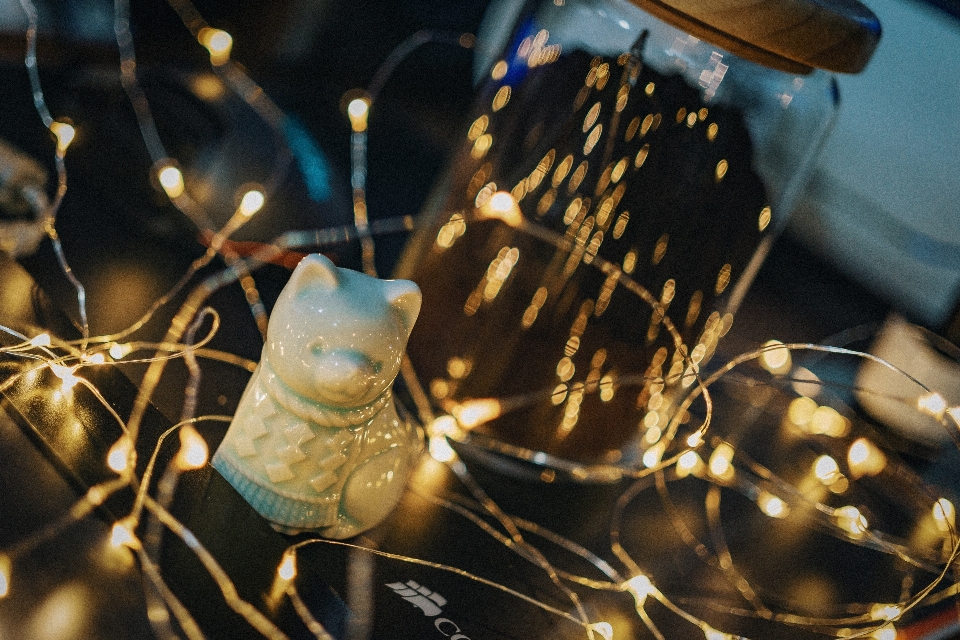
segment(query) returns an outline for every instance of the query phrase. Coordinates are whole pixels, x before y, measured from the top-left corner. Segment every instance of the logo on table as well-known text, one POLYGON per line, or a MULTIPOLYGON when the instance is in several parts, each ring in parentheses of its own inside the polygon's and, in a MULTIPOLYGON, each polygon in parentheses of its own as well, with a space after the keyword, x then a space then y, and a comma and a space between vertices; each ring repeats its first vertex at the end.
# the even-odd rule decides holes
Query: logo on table
POLYGON ((385 585, 422 612, 426 618, 434 618, 434 625, 439 632, 451 640, 471 640, 462 633, 458 625, 448 618, 439 616, 443 613, 443 607, 447 605, 447 600, 439 594, 423 586, 412 580, 409 580, 405 583, 388 583, 385 585))

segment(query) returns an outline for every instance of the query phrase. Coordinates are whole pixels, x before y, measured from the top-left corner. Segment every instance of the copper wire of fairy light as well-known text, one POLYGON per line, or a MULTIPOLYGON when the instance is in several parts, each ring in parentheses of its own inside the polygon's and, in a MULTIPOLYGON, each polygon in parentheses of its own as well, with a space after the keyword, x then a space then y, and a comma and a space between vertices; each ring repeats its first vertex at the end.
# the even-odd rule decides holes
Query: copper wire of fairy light
MULTIPOLYGON (((114 28, 121 57, 121 80, 135 113, 144 143, 157 171, 171 168, 180 171, 169 157, 157 130, 149 103, 137 77, 137 64, 130 25, 129 0, 115 0, 115 13, 114 28)), ((223 59, 217 59, 211 50, 211 61, 213 68, 229 87, 251 107, 272 129, 278 154, 264 186, 264 196, 269 200, 286 174, 292 161, 292 155, 283 138, 282 127, 284 120, 283 114, 258 86, 229 60, 229 55, 223 59)), ((180 185, 176 192, 167 192, 171 202, 202 230, 212 231, 213 226, 209 216, 199 204, 189 196, 180 178, 180 185)), ((250 217, 235 214, 224 228, 230 230, 213 252, 209 251, 194 262, 187 276, 191 276, 199 269, 209 263, 216 254, 222 254, 229 267, 237 263, 238 256, 236 252, 222 245, 222 241, 243 224, 250 217)), ((261 335, 265 336, 267 314, 254 280, 249 274, 243 274, 239 281, 261 335)), ((193 9, 194 19, 190 14, 191 4, 171 1, 172 5, 197 38, 203 29, 211 30, 193 9)), ((175 286, 173 293, 180 291, 175 286)))
MULTIPOLYGON (((952 546, 948 559, 939 567, 908 556, 904 551, 905 547, 889 540, 879 532, 868 530, 859 539, 838 528, 831 519, 824 519, 821 524, 849 542, 870 547, 895 556, 913 565, 934 573, 934 579, 912 597, 897 603, 897 619, 924 600, 945 579, 953 562, 960 554, 960 547, 955 531, 950 531, 952 546)), ((873 625, 854 635, 843 635, 843 637, 863 637, 886 628, 890 621, 879 621, 870 613, 841 618, 816 618, 773 612, 748 595, 753 590, 743 593, 743 583, 737 584, 738 573, 734 573, 734 583, 755 607, 753 611, 731 611, 728 607, 723 610, 747 617, 756 617, 787 624, 808 627, 821 633, 836 633, 848 625, 873 625)), ((627 505, 651 484, 647 481, 637 483, 620 497, 614 509, 611 532, 612 536, 612 550, 624 564, 636 571, 641 570, 619 541, 620 522, 627 505)), ((656 475, 658 489, 665 502, 675 528, 687 544, 703 558, 709 556, 704 546, 690 533, 676 509, 670 504, 662 472, 656 475)), ((896 368, 873 355, 839 347, 807 344, 789 344, 782 347, 791 350, 809 350, 855 356, 873 360, 887 367, 896 368)), ((740 364, 762 357, 771 348, 763 348, 739 356, 703 381, 703 388, 709 387, 740 364)), ((794 488, 755 463, 746 463, 764 479, 776 481, 781 489, 794 488)), ((815 509, 824 515, 832 515, 837 511, 817 502, 815 509)), ((949 430, 957 430, 957 417, 949 412, 953 425, 941 421, 949 430)), ((913 383, 928 391, 926 387, 902 371, 896 370, 913 383)), ((681 404, 680 412, 693 401, 694 393, 681 404)), ((719 522, 715 521, 710 523, 712 532, 716 535, 719 522)), ((793 490, 795 500, 806 500, 798 491, 793 490)), ((712 485, 711 491, 716 490, 718 485, 712 485)), ((952 587, 946 591, 957 591, 952 587)), ((708 503, 708 513, 712 509, 708 503)))
MULTIPOLYGON (((642 601, 651 596, 677 615, 698 627, 706 638, 734 638, 729 634, 719 632, 678 606, 652 585, 639 566, 619 542, 619 518, 629 502, 654 481, 666 488, 663 471, 679 459, 675 456, 642 473, 624 469, 625 475, 635 474, 638 480, 617 502, 611 533, 611 549, 634 577, 618 586, 615 582, 623 579, 614 569, 578 545, 537 526, 505 514, 474 481, 462 463, 455 459, 448 464, 478 501, 470 507, 436 499, 440 505, 458 512, 504 545, 546 572, 561 590, 566 590, 559 582, 565 579, 592 589, 631 591, 637 600, 637 614, 655 637, 664 638, 644 610, 642 601), (554 570, 543 554, 523 538, 520 529, 526 529, 589 561, 611 578, 612 582, 599 581, 554 570), (493 517, 508 533, 502 533, 478 517, 477 511, 493 517)), ((194 332, 206 313, 200 309, 203 301, 219 288, 242 278, 266 260, 287 248, 297 246, 323 246, 362 237, 380 221, 382 229, 409 229, 412 225, 408 217, 375 221, 366 232, 358 227, 284 234, 274 244, 248 259, 238 259, 225 271, 210 277, 193 291, 173 322, 164 341, 157 345, 139 344, 139 348, 158 348, 155 357, 125 362, 150 362, 150 367, 137 398, 137 406, 126 425, 114 412, 114 417, 134 440, 147 402, 168 360, 175 357, 193 358, 202 351, 192 344, 191 319, 194 332), (187 333, 186 345, 178 342, 187 333)), ((184 541, 202 562, 216 582, 228 604, 246 618, 251 625, 268 638, 287 637, 252 606, 239 598, 233 584, 216 562, 189 531, 170 514, 163 502, 146 493, 149 471, 138 492, 137 510, 145 508, 161 523, 184 541)), ((2 553, 0 560, 24 553, 41 541, 60 535, 70 524, 84 518, 109 495, 130 482, 132 477, 122 475, 116 479, 90 488, 65 516, 2 553)), ((305 544, 317 542, 353 547, 366 553, 452 572, 506 592, 585 628, 591 637, 596 633, 607 635, 599 623, 589 623, 578 605, 578 616, 549 607, 523 594, 453 567, 333 541, 310 540, 291 547, 288 554, 305 544)), ((100 366, 96 363, 83 363, 81 357, 87 349, 89 335, 85 332, 78 354, 71 343, 61 343, 55 346, 68 350, 68 356, 59 356, 38 341, 36 345, 24 335, 3 328, 24 342, 1 350, 5 353, 38 360, 42 367, 69 361, 73 358, 84 366, 100 366)), ((141 558, 143 571, 189 638, 203 637, 189 612, 165 587, 159 568, 141 546, 137 552, 141 558)), ((789 624, 835 630, 837 625, 878 623, 877 619, 867 614, 838 619, 820 619, 770 612, 761 606, 755 606, 753 611, 738 612, 745 616, 755 616, 789 624)), ((685 398, 679 415, 700 395, 707 404, 704 422, 695 433, 701 436, 706 432, 711 414, 708 387, 738 365, 761 356, 766 350, 762 349, 736 358, 705 380, 697 380, 698 384, 685 398)), ((956 586, 952 585, 935 594, 936 587, 944 580, 958 553, 956 534, 951 525, 952 549, 937 578, 910 598, 898 604, 897 618, 931 594, 931 598, 943 599, 956 593, 956 586)), ((838 534, 857 544, 867 544, 893 554, 915 565, 928 569, 936 567, 906 555, 905 548, 877 532, 867 531, 861 539, 851 539, 828 518, 823 522, 838 534)), ((37 78, 35 53, 36 13, 28 0, 21 0, 31 19, 27 64, 32 79, 37 78)), ((326 633, 299 598, 294 589, 288 593, 297 612, 317 638, 326 633)), ((205 419, 228 421, 228 416, 187 417, 193 410, 187 401, 184 408, 184 420, 159 439, 148 467, 151 473, 157 451, 164 438, 174 430, 205 419)), ((851 350, 800 344, 781 346, 789 351, 807 349, 871 358, 885 364, 872 356, 851 350)), ((747 461, 747 465, 759 481, 775 483, 782 489, 788 489, 789 485, 755 463, 747 461)), ((46 127, 55 124, 47 112, 38 79, 34 85, 34 99, 46 127)), ((618 276, 619 281, 654 307, 659 303, 629 278, 618 276)), ((719 534, 719 496, 708 505, 708 516, 712 531, 719 534)), ((224 354, 222 359, 249 369, 249 362, 224 354)), ((191 4, 176 0, 174 4, 190 19, 191 4)), ((829 517, 836 511, 817 502, 817 512, 829 517)), ((120 339, 135 329, 130 328, 102 341, 105 351, 110 338, 120 339)), ((191 385, 199 385, 199 368, 191 367, 191 385)), ((58 165, 61 165, 67 144, 58 143, 58 165)), ((944 421, 947 415, 956 424, 960 412, 948 411, 939 418, 944 421)), ((85 325, 85 301, 81 285, 78 296, 85 325)), ((79 381, 96 393, 95 397, 106 406, 106 402, 90 384, 79 377, 79 381)), ((666 438, 672 442, 679 424, 673 422, 666 438)), ((58 259, 68 277, 73 275, 61 254, 58 259)), ((65 173, 61 173, 58 193, 65 190, 65 173)), ((870 628, 845 637, 865 636, 874 630, 870 628)), ((156 303, 157 309, 170 300, 171 294, 156 303)), ((712 484, 711 495, 720 496, 718 485, 712 484)), ((61 192, 51 209, 52 214, 62 197, 61 192)), ((567 595, 578 604, 577 596, 570 590, 567 595)), ((221 230, 220 240, 225 239, 229 229, 221 230)), ((122 39, 123 29, 118 29, 118 39, 122 39)), ((664 314, 664 324, 670 328, 668 319, 664 314)), ((616 265, 607 265, 606 269, 616 269, 616 265)), ((50 238, 56 242, 55 232, 50 238)), ((725 545, 720 544, 722 554, 725 545)))
POLYGON ((44 220, 45 231, 50 240, 57 259, 63 273, 75 290, 83 339, 81 350, 85 347, 89 332, 85 288, 76 277, 66 259, 55 225, 56 215, 67 192, 67 175, 65 163, 65 154, 75 135, 75 129, 68 123, 54 120, 47 106, 39 76, 37 55, 38 12, 32 0, 19 0, 28 20, 26 35, 27 50, 24 61, 28 74, 35 108, 45 127, 56 137, 57 141, 54 158, 57 175, 57 186, 54 199, 41 214, 44 220))

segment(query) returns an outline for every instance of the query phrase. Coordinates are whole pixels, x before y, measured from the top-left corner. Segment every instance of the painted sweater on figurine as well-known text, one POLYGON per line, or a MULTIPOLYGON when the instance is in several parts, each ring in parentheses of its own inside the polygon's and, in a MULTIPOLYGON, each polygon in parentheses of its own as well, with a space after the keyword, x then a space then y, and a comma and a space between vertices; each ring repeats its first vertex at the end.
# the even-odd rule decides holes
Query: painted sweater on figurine
POLYGON ((405 280, 381 280, 350 270, 337 268, 324 256, 314 253, 300 262, 280 296, 271 315, 261 361, 248 384, 229 429, 214 458, 213 465, 275 529, 289 534, 312 530, 330 538, 347 538, 383 521, 397 503, 422 445, 416 429, 397 415, 391 392, 409 334, 420 310, 421 297, 417 285, 405 280))

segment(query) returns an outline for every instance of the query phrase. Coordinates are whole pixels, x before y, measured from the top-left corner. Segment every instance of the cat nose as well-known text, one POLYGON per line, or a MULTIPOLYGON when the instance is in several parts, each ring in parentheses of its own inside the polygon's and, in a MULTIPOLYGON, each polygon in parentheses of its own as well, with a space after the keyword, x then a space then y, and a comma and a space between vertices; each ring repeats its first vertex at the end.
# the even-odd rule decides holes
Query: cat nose
POLYGON ((373 364, 364 355, 351 351, 335 351, 324 354, 319 360, 315 378, 317 388, 322 395, 336 401, 344 402, 360 398, 366 394, 372 386, 375 374, 373 364))

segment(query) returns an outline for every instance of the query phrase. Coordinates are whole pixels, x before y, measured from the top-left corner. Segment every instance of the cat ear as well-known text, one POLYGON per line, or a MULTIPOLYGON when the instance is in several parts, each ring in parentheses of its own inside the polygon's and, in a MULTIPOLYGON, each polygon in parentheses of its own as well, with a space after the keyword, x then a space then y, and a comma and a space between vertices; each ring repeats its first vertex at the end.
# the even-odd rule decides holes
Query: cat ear
POLYGON ((384 280, 386 297, 391 307, 399 313, 402 319, 408 335, 412 330, 421 308, 422 297, 419 287, 413 282, 406 280, 384 280))
POLYGON ((318 253, 308 255, 302 259, 292 274, 290 282, 295 290, 301 290, 306 287, 320 285, 333 290, 339 286, 338 268, 326 257, 318 253))

